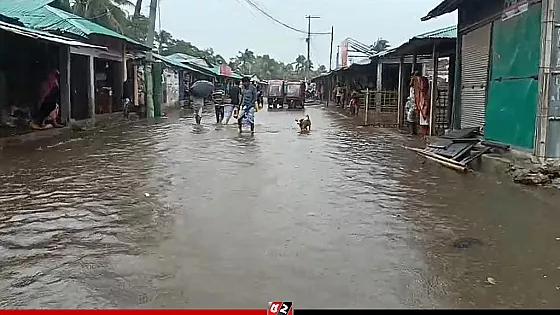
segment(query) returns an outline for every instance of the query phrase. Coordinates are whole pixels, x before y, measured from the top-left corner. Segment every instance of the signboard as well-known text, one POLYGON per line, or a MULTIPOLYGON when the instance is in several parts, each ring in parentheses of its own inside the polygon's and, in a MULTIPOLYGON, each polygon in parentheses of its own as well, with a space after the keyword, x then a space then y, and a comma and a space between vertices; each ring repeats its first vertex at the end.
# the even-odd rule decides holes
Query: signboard
POLYGON ((344 40, 341 45, 340 47, 340 51, 341 63, 342 67, 347 67, 348 65, 348 41, 346 40, 344 40))
POLYGON ((529 0, 505 0, 504 11, 503 9, 502 17, 502 21, 504 21, 511 18, 521 14, 527 11, 528 9, 529 4, 529 0))
POLYGON ((222 76, 231 77, 233 74, 231 67, 230 68, 227 64, 223 64, 221 65, 220 66, 220 75, 222 76))

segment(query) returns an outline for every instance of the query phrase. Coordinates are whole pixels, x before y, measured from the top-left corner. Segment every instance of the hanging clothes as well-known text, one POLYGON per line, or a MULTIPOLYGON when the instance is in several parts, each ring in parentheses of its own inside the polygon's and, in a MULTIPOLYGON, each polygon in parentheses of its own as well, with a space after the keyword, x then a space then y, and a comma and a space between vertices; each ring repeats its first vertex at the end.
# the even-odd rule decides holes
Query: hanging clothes
POLYGON ((427 128, 429 127, 430 107, 430 95, 429 82, 427 78, 423 76, 415 76, 414 79, 415 100, 417 111, 418 109, 420 126, 424 129, 423 132, 427 134, 427 128))
POLYGON ((411 123, 415 123, 416 121, 416 111, 415 96, 415 92, 414 87, 411 87, 409 91, 409 96, 406 103, 405 109, 407 122, 411 123))

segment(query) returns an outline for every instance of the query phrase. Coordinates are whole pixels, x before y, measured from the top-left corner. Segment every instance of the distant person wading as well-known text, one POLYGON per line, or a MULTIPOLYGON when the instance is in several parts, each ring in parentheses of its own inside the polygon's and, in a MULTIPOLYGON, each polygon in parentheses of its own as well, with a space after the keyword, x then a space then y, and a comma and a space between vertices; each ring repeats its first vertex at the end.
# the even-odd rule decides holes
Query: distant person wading
POLYGON ((228 98, 229 102, 226 102, 226 104, 224 108, 224 115, 225 123, 226 125, 230 122, 229 121, 232 116, 234 111, 239 111, 240 103, 242 97, 241 96, 241 89, 239 86, 233 85, 235 86, 231 86, 228 92, 228 98))
POLYGON ((240 134, 243 126, 250 126, 251 132, 254 133, 254 124, 255 104, 257 100, 257 91, 254 85, 252 85, 248 77, 244 77, 242 80, 243 89, 242 92, 242 108, 240 111, 238 119, 238 126, 240 134))

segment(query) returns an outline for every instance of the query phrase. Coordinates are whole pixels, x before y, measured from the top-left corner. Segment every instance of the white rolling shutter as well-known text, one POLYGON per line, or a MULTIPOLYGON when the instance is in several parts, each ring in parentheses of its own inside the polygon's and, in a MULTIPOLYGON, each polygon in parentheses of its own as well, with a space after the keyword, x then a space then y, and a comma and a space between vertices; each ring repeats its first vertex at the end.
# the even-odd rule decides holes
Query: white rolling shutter
POLYGON ((486 94, 488 83, 489 62, 490 54, 491 23, 468 33, 462 37, 461 88, 461 128, 478 127, 483 127, 485 120, 486 94))

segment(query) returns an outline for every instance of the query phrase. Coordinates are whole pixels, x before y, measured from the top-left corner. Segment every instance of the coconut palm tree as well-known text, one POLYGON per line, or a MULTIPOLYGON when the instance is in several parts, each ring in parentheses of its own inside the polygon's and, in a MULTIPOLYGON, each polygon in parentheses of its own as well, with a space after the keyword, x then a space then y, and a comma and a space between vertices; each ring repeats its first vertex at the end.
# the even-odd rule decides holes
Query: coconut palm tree
POLYGON ((134 18, 136 18, 140 16, 142 7, 142 0, 137 0, 135 6, 134 14, 134 18))
POLYGON ((296 58, 295 63, 295 69, 298 74, 299 74, 303 73, 306 69, 307 63, 305 56, 301 55, 300 55, 296 58))
POLYGON ((239 66, 241 70, 244 74, 250 74, 252 70, 252 68, 256 60, 254 52, 248 49, 245 49, 245 51, 239 51, 239 56, 235 57, 237 58, 239 62, 239 66))
POLYGON ((125 12, 123 8, 130 7, 134 7, 134 4, 129 0, 75 0, 72 9, 74 13, 121 33, 124 33, 124 31, 131 23, 127 13, 125 12))

